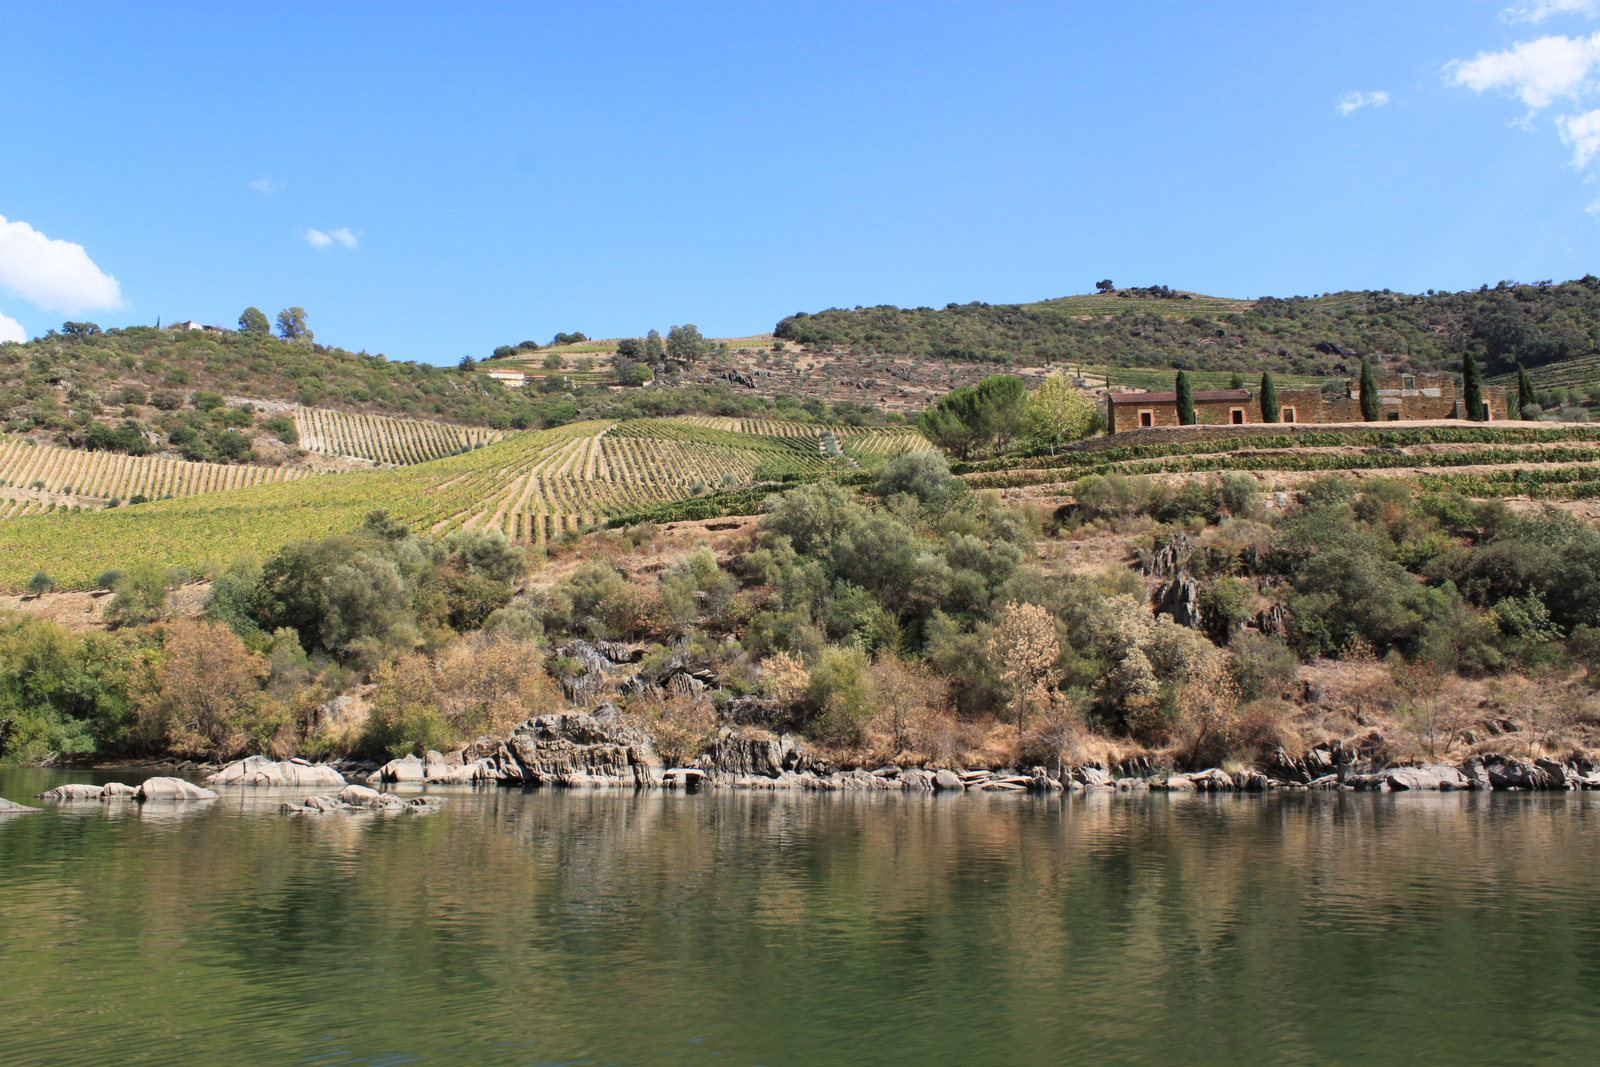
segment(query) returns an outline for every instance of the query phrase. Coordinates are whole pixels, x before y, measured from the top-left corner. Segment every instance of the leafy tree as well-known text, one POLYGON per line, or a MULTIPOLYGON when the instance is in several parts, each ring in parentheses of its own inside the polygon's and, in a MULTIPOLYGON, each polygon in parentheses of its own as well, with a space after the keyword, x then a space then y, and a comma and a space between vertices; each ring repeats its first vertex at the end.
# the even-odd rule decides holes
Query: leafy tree
POLYGON ((882 500, 899 493, 909 494, 925 506, 938 508, 947 505, 966 490, 965 483, 951 475, 948 464, 940 453, 933 452, 907 452, 891 460, 885 467, 873 486, 872 492, 882 500))
POLYGON ((1363 422, 1375 422, 1380 420, 1381 414, 1377 383, 1370 361, 1363 357, 1359 385, 1359 399, 1363 422))
POLYGON ((1114 291, 1114 287, 1113 282, 1109 279, 1103 279, 1095 283, 1095 287, 1097 291, 1102 293, 1114 291))
POLYGON ((1177 375, 1175 384, 1177 413, 1180 425, 1194 425, 1196 421, 1196 415, 1192 387, 1186 372, 1180 370, 1177 375))
POLYGON ((261 700, 260 683, 270 672, 265 658, 248 650, 240 638, 226 626, 212 622, 180 620, 172 624, 163 646, 163 659, 155 672, 155 684, 141 707, 141 718, 147 723, 146 730, 184 748, 203 751, 214 756, 228 756, 249 747, 256 722, 252 720, 261 700))
POLYGON ((1276 394, 1275 385, 1271 372, 1263 372, 1260 387, 1260 405, 1262 420, 1266 423, 1276 423, 1280 421, 1280 407, 1276 394))
POLYGON ((277 327, 281 338, 290 341, 304 340, 310 341, 313 335, 306 325, 306 311, 299 307, 289 307, 279 312, 277 319, 277 327))
POLYGON ((471 355, 464 355, 458 363, 458 369, 460 373, 469 375, 474 372, 476 366, 476 362, 471 355))
POLYGON ((626 338, 618 341, 615 358, 624 358, 636 362, 646 361, 645 344, 644 339, 636 338, 626 338))
POLYGON ((254 306, 245 309, 239 318, 238 323, 241 332, 264 337, 271 335, 271 325, 264 313, 254 306))
POLYGON ((651 329, 644 340, 643 360, 647 363, 658 363, 665 358, 666 350, 661 336, 657 330, 651 329))
POLYGON ((1517 367, 1517 418, 1522 419, 1527 419, 1526 408, 1536 403, 1533 386, 1523 366, 1519 363, 1517 367))
POLYGON ((1027 394, 1025 382, 1017 375, 992 375, 981 380, 976 387, 981 416, 985 420, 997 447, 1003 448, 1021 431, 1026 412, 1027 394))
POLYGON ((1464 352, 1462 358, 1463 394, 1466 417, 1472 421, 1480 422, 1487 420, 1487 411, 1483 396, 1483 387, 1481 374, 1476 361, 1470 352, 1464 352))
POLYGON ((1035 391, 1026 398, 1025 424, 1029 436, 1036 441, 1049 442, 1053 455, 1062 443, 1077 440, 1089 435, 1094 426, 1096 413, 1094 404, 1061 374, 1057 372, 1046 376, 1035 391))
POLYGON ((696 363, 710 352, 710 342, 701 335, 697 327, 691 323, 681 326, 672 326, 666 340, 666 353, 669 358, 688 363, 696 363))
POLYGON ((583 342, 588 340, 587 336, 581 332, 567 333, 562 332, 555 335, 551 343, 552 346, 568 345, 583 342))
POLYGON ((1236 371, 1230 377, 1229 389, 1238 390, 1244 388, 1244 381, 1242 375, 1236 371))
POLYGON ((564 358, 558 353, 550 353, 542 360, 542 368, 549 370, 557 370, 564 369, 566 362, 564 358))
POLYGON ((99 326, 91 322, 77 322, 69 321, 63 323, 62 332, 70 336, 88 336, 97 335, 102 332, 99 326))

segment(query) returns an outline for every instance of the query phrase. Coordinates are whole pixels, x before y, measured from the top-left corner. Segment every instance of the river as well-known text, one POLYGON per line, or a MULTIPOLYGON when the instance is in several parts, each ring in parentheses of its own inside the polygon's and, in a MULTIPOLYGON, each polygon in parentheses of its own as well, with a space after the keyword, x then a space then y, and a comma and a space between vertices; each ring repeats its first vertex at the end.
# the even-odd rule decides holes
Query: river
MULTIPOLYGON (((85 1064, 508 1064, 882 1065, 1128 1063, 1591 1062, 1600 1033, 1600 794, 951 796, 475 791, 459 786, 433 816, 278 815, 283 793, 237 791, 206 805, 80 804, 0 819, 0 1061, 8 1066, 85 1064)), ((136 781, 143 776, 0 769, 0 796, 20 802, 61 781, 136 781)))

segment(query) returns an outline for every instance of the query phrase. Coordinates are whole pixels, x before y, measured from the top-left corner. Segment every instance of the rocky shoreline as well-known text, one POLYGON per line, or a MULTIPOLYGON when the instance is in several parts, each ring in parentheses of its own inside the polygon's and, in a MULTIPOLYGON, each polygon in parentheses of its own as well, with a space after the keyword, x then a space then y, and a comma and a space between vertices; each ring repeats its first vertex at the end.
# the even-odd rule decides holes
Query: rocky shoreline
POLYGON ((1320 744, 1298 760, 1284 753, 1263 769, 1177 771, 1149 765, 957 769, 896 766, 839 768, 811 755, 793 736, 724 727, 709 753, 682 766, 665 766, 651 737, 609 703, 592 711, 541 716, 520 724, 503 739, 482 739, 457 753, 406 757, 380 766, 346 765, 347 778, 377 783, 447 784, 485 782, 516 786, 847 791, 864 790, 919 790, 933 792, 1047 792, 1095 789, 1195 792, 1537 790, 1600 789, 1600 766, 1543 759, 1524 761, 1493 755, 1475 756, 1461 763, 1382 765, 1375 754, 1382 749, 1378 736, 1320 744))
MULTIPOLYGON (((300 759, 274 761, 260 755, 231 763, 208 776, 203 787, 175 777, 153 777, 138 786, 66 784, 44 792, 39 798, 55 803, 90 801, 204 801, 218 799, 220 790, 257 787, 305 787, 325 790, 279 806, 284 814, 317 815, 328 812, 425 815, 441 810, 445 798, 427 795, 404 797, 375 788, 387 784, 427 786, 477 784, 509 787, 667 789, 694 792, 723 789, 834 792, 892 791, 952 794, 975 792, 1052 793, 1088 792, 1249 793, 1331 791, 1399 792, 1600 790, 1600 766, 1541 758, 1528 761, 1490 754, 1476 755, 1462 762, 1382 765, 1380 736, 1318 744, 1300 759, 1282 752, 1265 768, 1173 770, 1142 760, 1122 765, 1014 768, 834 767, 792 736, 730 727, 721 730, 710 752, 681 766, 666 766, 651 736, 613 704, 594 709, 541 716, 521 723, 504 738, 484 738, 454 753, 410 756, 380 764, 349 760, 318 764, 300 759)), ((4 801, 0 813, 17 814, 40 810, 4 801)))

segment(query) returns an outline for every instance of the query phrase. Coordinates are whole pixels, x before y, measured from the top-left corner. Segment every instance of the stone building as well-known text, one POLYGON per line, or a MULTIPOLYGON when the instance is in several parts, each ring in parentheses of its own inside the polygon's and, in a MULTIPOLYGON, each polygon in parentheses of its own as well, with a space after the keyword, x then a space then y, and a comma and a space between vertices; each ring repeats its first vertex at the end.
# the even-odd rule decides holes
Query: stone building
MULTIPOLYGON (((1464 401, 1458 397, 1454 376, 1440 373, 1376 375, 1381 421, 1466 419, 1464 401)), ((1362 421, 1358 378, 1347 378, 1341 390, 1278 389, 1279 423, 1341 423, 1362 421)), ((1108 432, 1179 426, 1176 392, 1159 393, 1114 393, 1107 396, 1108 432)), ((1193 395, 1198 425, 1257 424, 1264 422, 1259 397, 1254 390, 1231 390, 1196 391, 1193 395)), ((1490 421, 1502 421, 1509 417, 1507 389, 1502 386, 1485 386, 1483 391, 1490 421)))

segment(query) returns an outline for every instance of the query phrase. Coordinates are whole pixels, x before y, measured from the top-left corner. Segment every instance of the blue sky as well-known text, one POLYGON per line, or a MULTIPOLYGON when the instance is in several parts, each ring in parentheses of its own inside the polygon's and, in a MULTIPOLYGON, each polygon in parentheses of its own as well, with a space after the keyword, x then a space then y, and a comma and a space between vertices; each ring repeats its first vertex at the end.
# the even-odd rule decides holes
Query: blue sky
POLYGON ((1279 3, 835 4, 38 4, 11 0, 0 12, 0 336, 37 335, 71 317, 112 325, 186 319, 232 324, 244 307, 305 306, 319 341, 437 363, 566 330, 615 337, 692 321, 716 337, 767 332, 783 314, 832 306, 1023 301, 1086 291, 1101 277, 1246 298, 1364 287, 1417 291, 1600 272, 1600 0, 1279 3))

